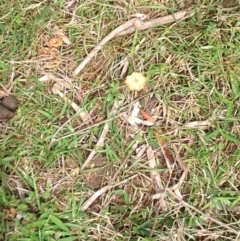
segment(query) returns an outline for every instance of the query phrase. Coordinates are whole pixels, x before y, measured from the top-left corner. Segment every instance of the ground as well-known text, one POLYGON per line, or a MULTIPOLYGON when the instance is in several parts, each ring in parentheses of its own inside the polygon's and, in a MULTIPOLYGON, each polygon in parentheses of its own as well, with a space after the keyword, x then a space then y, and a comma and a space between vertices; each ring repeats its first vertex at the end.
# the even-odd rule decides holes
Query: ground
POLYGON ((2 1, 0 8, 0 77, 0 101, 6 95, 14 95, 20 102, 13 118, 0 121, 0 173, 1 177, 0 198, 1 231, 0 240, 44 241, 51 240, 65 241, 80 240, 172 240, 176 241, 193 240, 240 240, 240 123, 239 55, 240 51, 239 14, 239 1, 186 1, 165 0, 155 1, 142 0, 130 1, 25 1, 2 1), (74 70, 100 40, 117 27, 138 14, 145 14, 145 21, 177 12, 190 7, 191 17, 164 24, 113 39, 103 47, 79 74, 74 75, 74 70), (126 77, 134 72, 140 72, 147 80, 146 86, 140 92, 130 91, 124 83, 126 77), (49 46, 49 40, 56 37, 63 40, 59 46, 49 46), (129 66, 124 74, 120 65, 123 59, 127 59, 129 66), (89 158, 94 151, 94 156, 89 158))

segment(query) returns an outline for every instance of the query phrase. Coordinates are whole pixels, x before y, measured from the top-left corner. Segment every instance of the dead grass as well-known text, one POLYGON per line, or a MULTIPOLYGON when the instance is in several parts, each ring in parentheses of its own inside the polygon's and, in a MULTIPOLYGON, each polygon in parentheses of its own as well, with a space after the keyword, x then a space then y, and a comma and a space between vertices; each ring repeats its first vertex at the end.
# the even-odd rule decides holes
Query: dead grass
MULTIPOLYGON (((0 240, 186 240, 238 240, 240 227, 239 185, 240 181, 239 143, 239 101, 238 28, 239 6, 226 10, 219 1, 147 1, 121 1, 87 1, 83 3, 71 2, 39 2, 35 5, 26 1, 14 9, 6 2, 0 9, 5 28, 1 28, 0 66, 1 86, 16 96, 21 102, 17 115, 7 123, 0 123, 0 168, 1 177, 0 202, 1 225, 3 232, 0 240), (192 18, 171 25, 161 26, 114 39, 105 46, 89 64, 80 75, 74 76, 73 71, 81 61, 104 36, 137 13, 146 14, 148 19, 165 15, 192 6, 197 12, 192 18), (60 49, 61 64, 51 69, 42 68, 47 63, 38 56, 39 48, 46 47, 56 25, 71 41, 70 45, 63 44, 60 49), (120 77, 121 69, 117 64, 128 55, 129 59, 128 73, 135 71, 143 72, 148 78, 148 87, 142 93, 131 93, 123 85, 123 81, 120 77), (156 120, 155 126, 130 125, 126 119, 132 112, 137 100, 143 110, 156 120), (67 102, 51 92, 57 77, 61 83, 69 82, 61 91, 69 98, 92 118, 84 123, 67 102), (85 202, 100 189, 109 186, 85 211, 81 211, 85 202), (95 147, 107 122, 110 127, 102 147, 95 147), (96 154, 85 170, 80 169, 93 149, 96 154), (155 167, 149 166, 148 147, 153 149, 155 167), (38 80, 49 72, 55 77, 43 82, 38 80), (116 102, 122 103, 113 116, 110 112, 116 102), (160 176, 163 191, 159 185, 155 173, 160 176), (185 164, 187 168, 187 176, 182 180, 185 164), (161 210, 164 199, 167 207, 166 211, 161 210), (163 199, 152 199, 156 192, 163 199), (137 52, 136 46, 146 37, 137 52)), ((143 119, 147 117, 139 114, 138 118, 143 119)))

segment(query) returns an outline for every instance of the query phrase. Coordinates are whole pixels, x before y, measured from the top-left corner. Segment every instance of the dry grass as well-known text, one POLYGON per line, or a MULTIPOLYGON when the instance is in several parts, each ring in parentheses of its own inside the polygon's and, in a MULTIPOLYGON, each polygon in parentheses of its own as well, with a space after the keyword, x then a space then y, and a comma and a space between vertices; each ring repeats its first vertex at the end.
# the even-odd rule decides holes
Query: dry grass
MULTIPOLYGON (((236 0, 229 9, 220 1, 153 1, 137 0, 130 3, 122 1, 86 1, 82 3, 74 1, 48 3, 44 1, 34 3, 26 1, 15 6, 13 2, 4 2, 0 8, 2 22, 0 56, 1 88, 15 95, 21 102, 16 116, 7 123, 0 123, 0 169, 2 186, 0 190, 1 240, 170 240, 238 240, 240 227, 239 185, 240 181, 239 122, 239 45, 238 30, 239 6, 236 0), (132 14, 145 13, 149 19, 165 15, 190 6, 197 11, 192 18, 169 25, 164 25, 126 36, 116 38, 107 44, 87 66, 80 75, 74 76, 73 71, 81 61, 102 38, 119 25, 130 19, 132 14), (53 68, 45 68, 54 58, 44 59, 38 55, 40 49, 46 46, 57 25, 70 40, 70 45, 64 44, 59 48, 61 63, 53 68), (129 55, 128 75, 135 71, 143 72, 148 80, 147 88, 139 93, 129 92, 123 84, 124 78, 120 78, 121 70, 119 62, 129 55), (153 126, 137 125, 132 127, 125 118, 133 113, 133 105, 137 103, 156 121, 153 126), (91 117, 85 123, 66 101, 51 92, 55 81, 63 85, 62 92, 91 117), (82 211, 83 204, 103 187, 107 187, 86 211, 82 211), (95 147, 107 122, 109 126, 103 146, 95 147), (83 171, 83 164, 94 149, 97 154, 83 171), (53 75, 46 82, 38 80, 47 73, 53 75), (111 113, 114 103, 122 103, 115 113, 111 113), (136 51, 136 47, 144 37, 145 40, 136 51), (157 192, 162 199, 152 199, 157 192), (148 164, 154 159, 155 167, 148 164), (154 152, 147 156, 150 147, 154 152), (167 207, 163 211, 163 199, 167 207), (160 176, 161 186, 156 176, 160 176)), ((141 112, 136 117, 144 119, 148 117, 141 112)))

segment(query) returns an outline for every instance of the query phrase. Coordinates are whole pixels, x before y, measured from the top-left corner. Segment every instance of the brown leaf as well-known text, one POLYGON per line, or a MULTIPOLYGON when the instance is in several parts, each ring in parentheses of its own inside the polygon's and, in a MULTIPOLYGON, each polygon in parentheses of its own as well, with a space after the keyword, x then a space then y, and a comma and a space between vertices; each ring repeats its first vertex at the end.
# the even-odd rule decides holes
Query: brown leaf
POLYGON ((42 67, 48 69, 54 68, 60 65, 61 63, 61 59, 56 59, 48 63, 47 63, 42 67))
POLYGON ((146 112, 142 109, 140 109, 141 113, 145 119, 149 121, 154 123, 155 121, 153 117, 152 117, 146 112))
POLYGON ((165 147, 165 142, 158 133, 155 133, 155 135, 162 149, 163 154, 166 160, 167 161, 168 161, 170 165, 174 164, 174 159, 171 153, 168 149, 168 148, 165 147))

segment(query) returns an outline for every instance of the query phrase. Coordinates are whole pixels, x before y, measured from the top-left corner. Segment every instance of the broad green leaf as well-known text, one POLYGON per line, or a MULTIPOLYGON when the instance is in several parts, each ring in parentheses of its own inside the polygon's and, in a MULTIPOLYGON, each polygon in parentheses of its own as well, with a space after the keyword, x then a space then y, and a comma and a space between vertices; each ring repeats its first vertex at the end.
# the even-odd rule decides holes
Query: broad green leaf
POLYGON ((240 144, 240 140, 239 140, 235 137, 236 136, 231 133, 231 135, 226 132, 221 131, 221 134, 226 140, 238 143, 239 144, 240 144))
POLYGON ((190 153, 194 155, 196 155, 196 151, 192 148, 186 145, 184 145, 184 148, 190 153))
POLYGON ((45 226, 48 222, 48 220, 46 219, 42 220, 39 220, 26 225, 25 228, 29 228, 29 229, 34 227, 38 227, 39 228, 45 226))
POLYGON ((78 236, 73 236, 75 237, 69 237, 60 239, 57 241, 73 241, 78 239, 78 236))
POLYGON ((49 219, 60 228, 65 231, 69 232, 70 234, 70 231, 67 227, 60 219, 53 215, 51 215, 50 214, 49 219))
POLYGON ((220 134, 220 130, 218 129, 216 130, 215 130, 211 132, 204 136, 204 140, 206 141, 210 141, 214 138, 218 136, 220 134))
POLYGON ((1 60, 0 61, 0 69, 5 70, 7 69, 7 65, 1 60))

